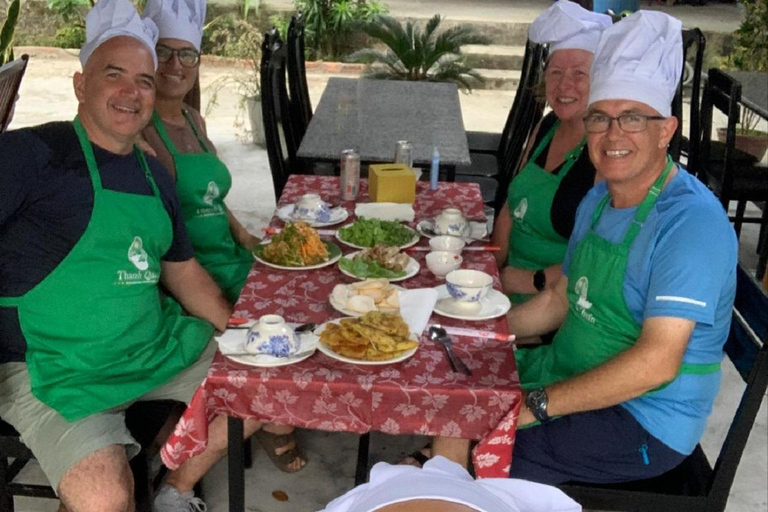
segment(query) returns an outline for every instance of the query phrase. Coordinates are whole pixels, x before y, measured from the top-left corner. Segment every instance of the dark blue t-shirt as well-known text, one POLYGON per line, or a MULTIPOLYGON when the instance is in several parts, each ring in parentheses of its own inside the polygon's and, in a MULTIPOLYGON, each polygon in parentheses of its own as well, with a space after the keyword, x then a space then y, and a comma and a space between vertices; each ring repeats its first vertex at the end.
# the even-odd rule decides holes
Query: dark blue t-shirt
MULTIPOLYGON (((0 296, 10 297, 23 295, 44 279, 62 261, 81 238, 90 220, 93 206, 93 189, 86 162, 71 122, 58 122, 0 134, 0 245, 0 296)), ((103 187, 110 190, 141 195, 151 195, 153 191, 134 154, 118 155, 93 145, 103 187)), ((168 261, 187 261, 195 255, 186 233, 179 203, 171 177, 156 159, 146 158, 172 224, 174 233, 172 244, 162 259, 168 261)), ((0 307, 0 363, 25 360, 26 343, 20 329, 16 308, 0 307)), ((87 321, 88 312, 84 312, 83 321, 87 321)))

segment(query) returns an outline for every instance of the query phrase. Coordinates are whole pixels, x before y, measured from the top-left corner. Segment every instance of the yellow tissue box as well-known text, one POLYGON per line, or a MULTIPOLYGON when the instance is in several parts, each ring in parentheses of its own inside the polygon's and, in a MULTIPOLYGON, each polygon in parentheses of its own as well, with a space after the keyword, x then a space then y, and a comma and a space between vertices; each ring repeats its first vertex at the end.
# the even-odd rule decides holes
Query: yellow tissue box
POLYGON ((369 166, 369 196, 373 202, 414 203, 415 199, 415 195, 416 181, 414 172, 405 164, 375 164, 369 166))

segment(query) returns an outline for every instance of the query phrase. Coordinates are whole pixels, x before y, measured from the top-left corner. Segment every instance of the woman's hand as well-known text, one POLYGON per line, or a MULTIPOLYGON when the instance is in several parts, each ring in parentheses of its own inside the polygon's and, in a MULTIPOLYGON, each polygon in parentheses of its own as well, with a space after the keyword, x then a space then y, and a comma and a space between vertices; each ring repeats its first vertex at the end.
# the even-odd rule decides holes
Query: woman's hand
POLYGON ((261 243, 261 239, 249 233, 246 233, 241 240, 238 241, 242 246, 250 251, 252 251, 261 243))

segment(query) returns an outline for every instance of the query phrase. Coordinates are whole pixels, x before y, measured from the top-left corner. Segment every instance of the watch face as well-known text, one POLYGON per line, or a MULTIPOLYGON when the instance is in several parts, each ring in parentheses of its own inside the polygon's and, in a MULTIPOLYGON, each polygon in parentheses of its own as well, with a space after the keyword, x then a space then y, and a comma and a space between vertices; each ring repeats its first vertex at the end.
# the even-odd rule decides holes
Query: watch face
POLYGON ((527 396, 526 401, 526 405, 528 408, 539 421, 546 421, 550 418, 547 414, 547 406, 548 398, 546 392, 543 388, 539 388, 530 392, 527 396))

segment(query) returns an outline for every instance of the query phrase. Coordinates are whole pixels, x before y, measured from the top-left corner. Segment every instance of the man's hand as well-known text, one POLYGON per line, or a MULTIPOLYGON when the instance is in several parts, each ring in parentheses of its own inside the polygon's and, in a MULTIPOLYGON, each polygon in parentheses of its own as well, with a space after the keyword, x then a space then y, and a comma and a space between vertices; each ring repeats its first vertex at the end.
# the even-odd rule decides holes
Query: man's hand
POLYGON ((208 321, 214 325, 218 331, 222 331, 226 329, 227 322, 231 315, 232 309, 220 288, 194 258, 181 262, 174 262, 162 261, 161 278, 162 282, 182 307, 192 315, 208 321))
POLYGON ((558 329, 565 319, 568 309, 567 290, 568 280, 567 276, 562 276, 553 289, 547 288, 527 302, 511 309, 507 316, 510 332, 521 338, 541 335, 558 329))

